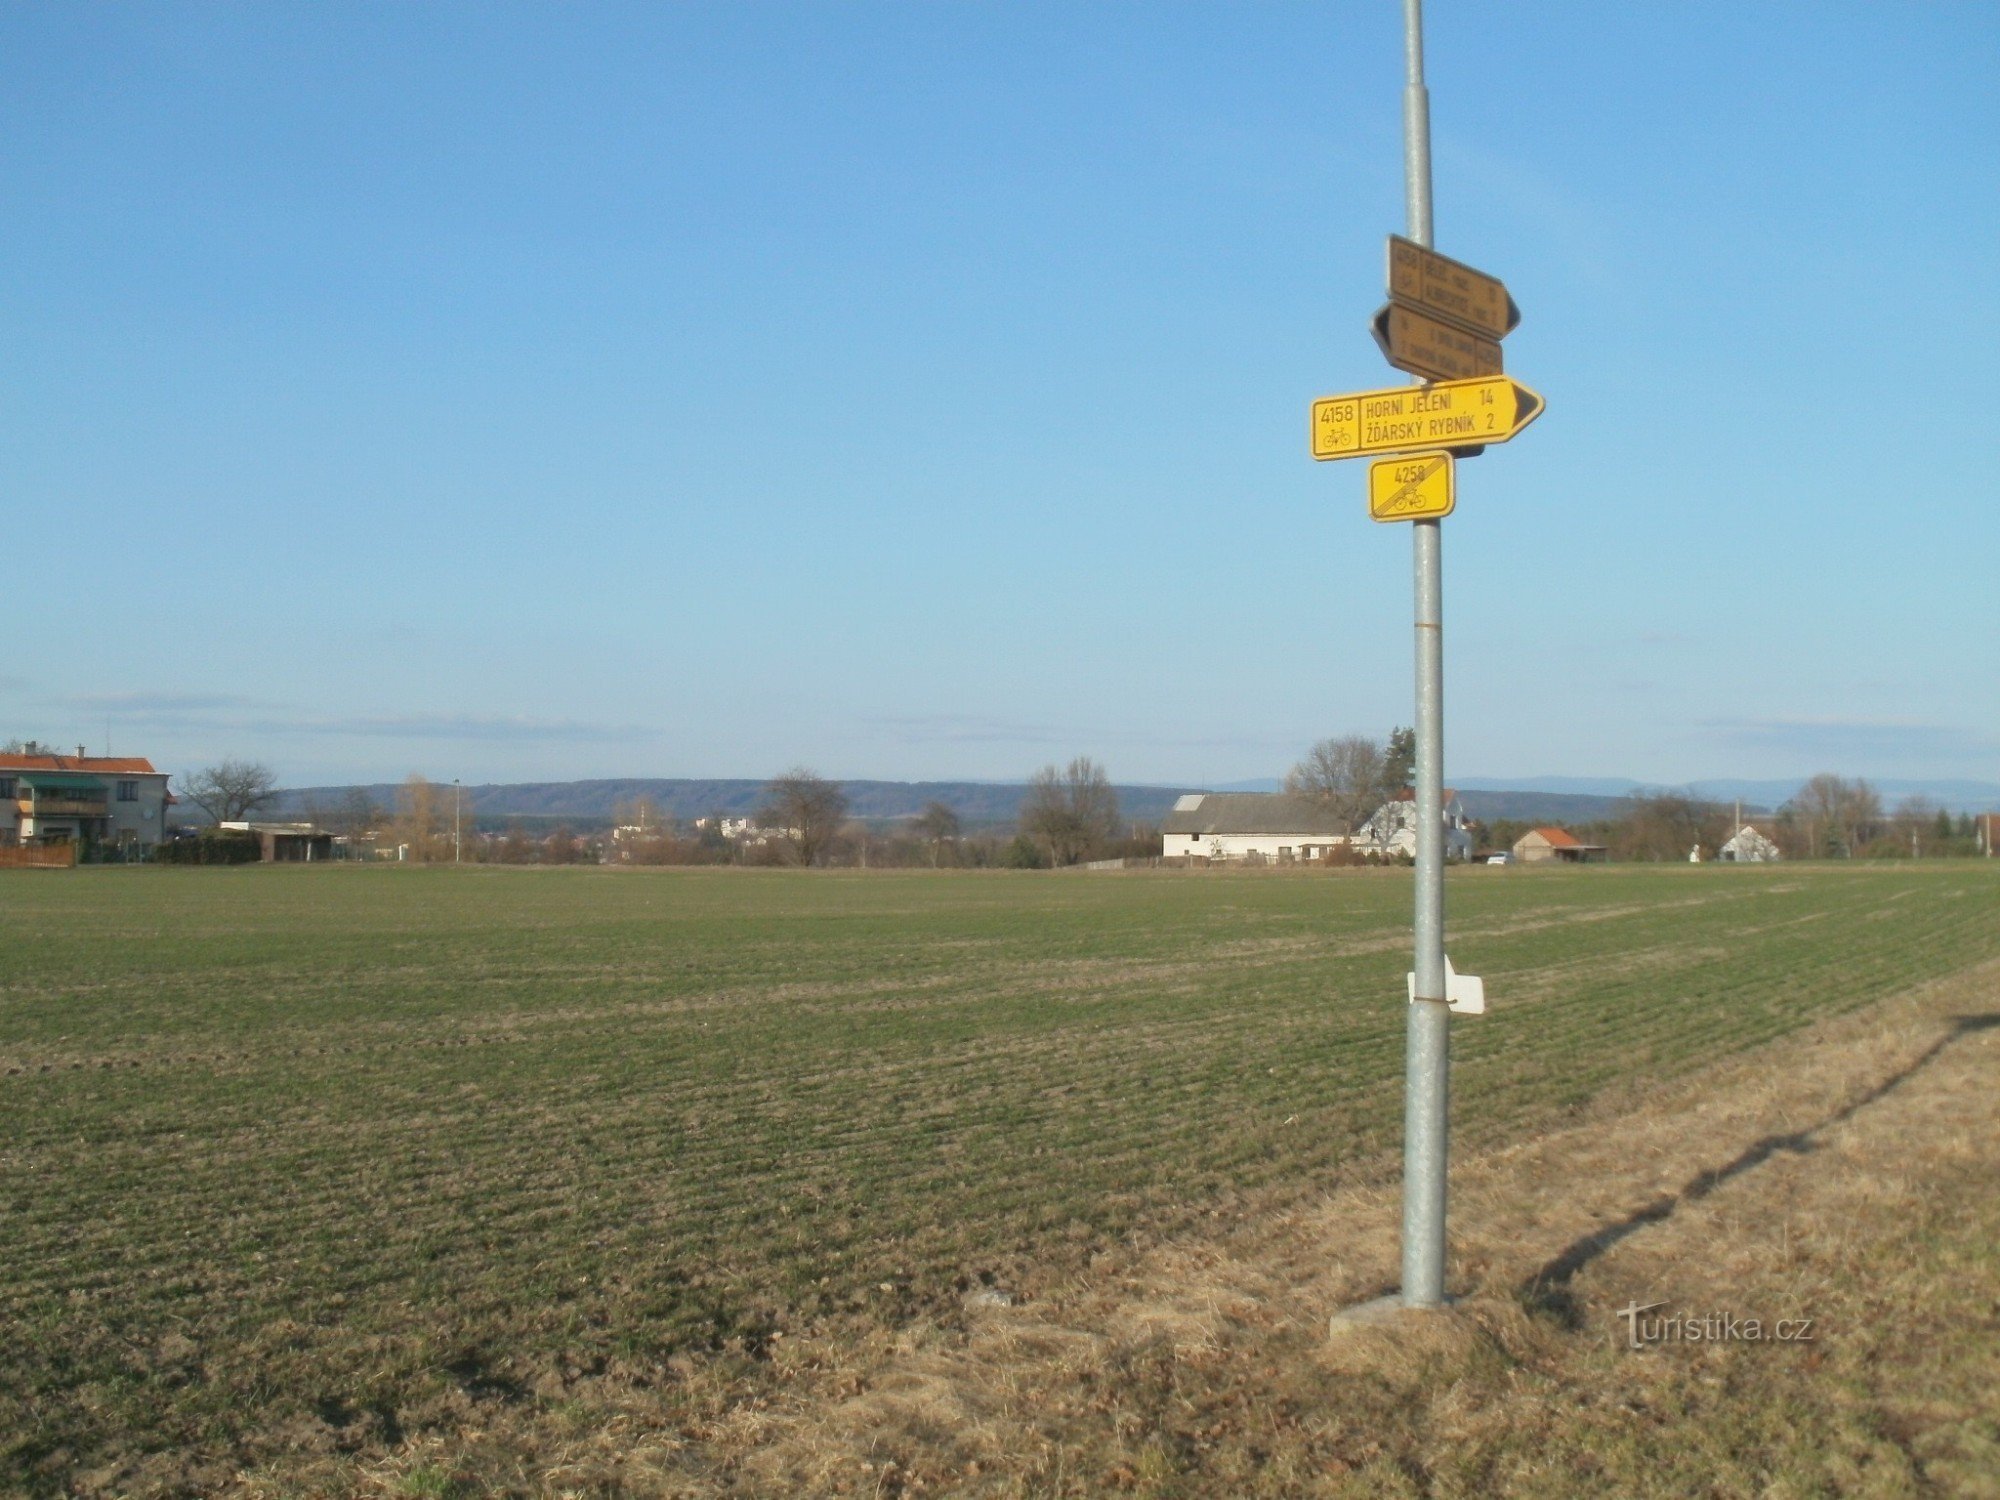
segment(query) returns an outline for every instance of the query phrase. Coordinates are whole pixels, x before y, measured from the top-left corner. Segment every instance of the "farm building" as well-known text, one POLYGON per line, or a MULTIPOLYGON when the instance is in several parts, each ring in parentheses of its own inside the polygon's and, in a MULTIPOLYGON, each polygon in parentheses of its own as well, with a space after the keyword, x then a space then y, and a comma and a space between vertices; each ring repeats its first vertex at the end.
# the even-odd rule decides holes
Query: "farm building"
MULTIPOLYGON (((1359 828, 1350 831, 1344 818, 1313 798, 1280 793, 1198 793, 1182 796, 1162 824, 1163 854, 1169 858, 1282 863, 1320 859, 1339 847, 1360 855, 1415 855, 1415 802, 1406 794, 1385 804, 1359 828)), ((1463 858, 1469 855, 1473 842, 1457 794, 1447 792, 1444 816, 1447 858, 1463 858)))
POLYGON ((56 755, 37 749, 28 753, 0 753, 0 847, 73 844, 85 850, 114 849, 137 855, 159 843, 164 838, 169 777, 143 758, 56 755))
POLYGON ((1289 862, 1316 859, 1352 840, 1345 821, 1314 799, 1283 794, 1251 793, 1197 793, 1181 796, 1162 824, 1164 856, 1214 861, 1289 862))
POLYGON ((1556 827, 1539 827, 1522 836, 1513 846, 1513 856, 1520 863, 1568 862, 1573 863, 1602 862, 1609 856, 1606 846, 1585 844, 1567 831, 1556 827))
POLYGON ((311 823, 279 823, 240 821, 225 821, 219 825, 223 830, 253 834, 259 840, 262 862, 311 862, 334 858, 334 836, 311 823))
POLYGON ((1776 862, 1780 857, 1779 848, 1774 841, 1751 825, 1743 825, 1721 848, 1717 857, 1722 862, 1776 862))

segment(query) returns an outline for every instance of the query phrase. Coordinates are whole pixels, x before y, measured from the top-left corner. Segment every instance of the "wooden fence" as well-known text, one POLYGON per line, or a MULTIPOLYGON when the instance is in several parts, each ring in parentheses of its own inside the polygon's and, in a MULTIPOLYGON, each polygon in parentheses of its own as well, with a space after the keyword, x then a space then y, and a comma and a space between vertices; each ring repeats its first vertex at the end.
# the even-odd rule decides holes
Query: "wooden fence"
POLYGON ((73 868, 77 862, 77 846, 73 843, 41 846, 34 845, 0 846, 0 868, 73 868))

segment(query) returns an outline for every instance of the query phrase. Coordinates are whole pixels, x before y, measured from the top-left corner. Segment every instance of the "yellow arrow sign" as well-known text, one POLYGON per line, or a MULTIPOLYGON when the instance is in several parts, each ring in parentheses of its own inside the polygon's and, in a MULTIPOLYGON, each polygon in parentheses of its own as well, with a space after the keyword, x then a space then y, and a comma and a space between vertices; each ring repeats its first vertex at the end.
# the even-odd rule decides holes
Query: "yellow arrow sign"
POLYGON ((1501 280, 1399 236, 1391 235, 1388 248, 1388 292, 1393 301, 1434 314, 1490 339, 1502 339, 1520 322, 1520 312, 1501 280))
POLYGON ((1371 517, 1378 521, 1398 521, 1448 516, 1455 507, 1454 462, 1449 452, 1432 452, 1375 460, 1369 464, 1369 507, 1371 517))
POLYGON ((1311 446, 1314 459, 1329 460, 1430 448, 1465 448, 1509 440, 1537 417, 1545 407, 1542 397, 1509 377, 1500 376, 1325 397, 1312 403, 1311 446))

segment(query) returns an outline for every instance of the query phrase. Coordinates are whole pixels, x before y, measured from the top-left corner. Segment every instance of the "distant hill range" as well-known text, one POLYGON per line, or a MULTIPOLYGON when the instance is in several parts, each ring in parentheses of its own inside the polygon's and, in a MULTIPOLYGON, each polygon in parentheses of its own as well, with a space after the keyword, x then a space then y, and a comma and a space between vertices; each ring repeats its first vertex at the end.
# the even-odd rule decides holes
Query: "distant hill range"
MULTIPOLYGON (((467 786, 462 791, 466 816, 489 825, 515 818, 530 823, 569 823, 580 829, 610 825, 619 806, 649 797, 665 816, 685 822, 709 815, 749 816, 765 804, 767 783, 759 779, 630 779, 467 786)), ((1025 785, 972 782, 904 782, 859 780, 843 782, 853 816, 882 824, 915 817, 932 801, 945 803, 968 828, 997 828, 1015 823, 1025 785)), ((1463 788, 1460 797, 1472 818, 1584 824, 1621 815, 1624 800, 1616 795, 1463 788)), ((1182 794, 1204 790, 1275 791, 1276 781, 1254 781, 1209 788, 1130 785, 1117 787, 1121 816, 1127 823, 1159 823, 1182 794)), ((283 818, 334 810, 356 787, 327 786, 285 790, 260 816, 283 818)), ((394 807, 401 786, 391 783, 359 787, 379 806, 394 807)))
MULTIPOLYGON (((621 806, 649 797, 665 816, 685 822, 712 815, 743 817, 755 814, 768 801, 767 780, 636 778, 545 783, 494 784, 463 787, 466 814, 485 820, 567 821, 580 827, 609 825, 621 806)), ((972 782, 906 782, 855 780, 842 782, 852 817, 880 823, 915 818, 933 800, 949 806, 967 827, 995 827, 1014 823, 1025 785, 972 782)), ((1126 821, 1158 822, 1181 793, 1179 789, 1141 786, 1117 787, 1121 814, 1126 821)), ((267 815, 291 817, 314 807, 331 808, 355 789, 348 787, 318 787, 286 790, 267 815)), ((360 788, 381 806, 394 807, 400 784, 377 784, 360 788)))

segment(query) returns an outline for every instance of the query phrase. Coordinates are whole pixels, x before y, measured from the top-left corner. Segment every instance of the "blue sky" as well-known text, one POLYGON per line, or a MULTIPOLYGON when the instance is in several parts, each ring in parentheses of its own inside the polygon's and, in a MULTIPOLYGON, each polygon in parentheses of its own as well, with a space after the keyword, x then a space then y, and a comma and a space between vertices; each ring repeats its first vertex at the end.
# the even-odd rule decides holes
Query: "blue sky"
MULTIPOLYGON (((1212 782, 1279 773, 1312 739, 1410 719, 1409 528, 1367 521, 1361 465, 1310 462, 1305 417, 1313 396, 1397 383, 1364 331, 1382 296, 1383 236, 1402 229, 1397 5, 0 5, 0 506, 11 540, 0 732, 103 745, 181 771, 230 753, 267 759, 290 781, 764 775, 801 760, 836 776, 1000 778, 1087 752, 1125 781, 1212 782)), ((1461 468, 1459 512, 1445 523, 1448 773, 1698 778, 1808 774, 2000 778, 1990 352, 2000 344, 2000 10, 1915 3, 1500 7, 1436 0, 1427 9, 1439 249, 1504 276, 1525 312, 1507 366, 1549 402, 1531 431, 1461 468)))

